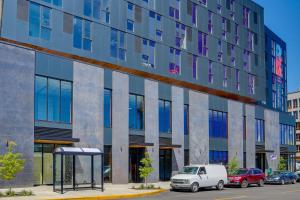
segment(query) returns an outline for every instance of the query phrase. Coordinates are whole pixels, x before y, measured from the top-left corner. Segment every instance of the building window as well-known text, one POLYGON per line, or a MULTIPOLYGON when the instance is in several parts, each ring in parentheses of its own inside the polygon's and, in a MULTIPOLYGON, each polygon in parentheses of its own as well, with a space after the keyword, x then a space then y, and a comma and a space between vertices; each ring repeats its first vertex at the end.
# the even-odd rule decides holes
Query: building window
POLYGON ((249 21, 250 9, 246 7, 243 7, 243 25, 247 27, 248 29, 249 27, 249 21))
POLYGON ((136 6, 131 3, 128 3, 127 8, 127 30, 132 31, 133 33, 134 29, 134 7, 136 6))
POLYGON ((180 18, 180 0, 169 0, 169 16, 177 20, 181 19, 180 18))
POLYGON ((297 108, 298 106, 298 99, 293 99, 293 108, 297 108))
POLYGON ((144 66, 154 68, 155 66, 155 42, 150 40, 144 39, 143 38, 142 53, 142 63, 144 66))
POLYGON ((207 56, 208 49, 207 44, 207 34, 204 33, 199 31, 198 34, 198 51, 200 55, 208 57, 207 56))
POLYGON ((208 73, 208 79, 209 83, 211 83, 212 84, 214 80, 213 68, 213 64, 212 61, 209 61, 209 65, 208 68, 209 66, 208 73))
POLYGON ((254 39, 253 41, 254 37, 254 34, 252 32, 248 31, 248 41, 247 39, 248 43, 248 49, 251 51, 255 50, 254 49, 254 43, 253 45, 254 39))
POLYGON ((293 111, 293 115, 297 121, 298 118, 298 111, 293 111))
POLYGON ((199 1, 203 6, 207 6, 207 0, 199 0, 199 1))
POLYGON ((251 74, 248 74, 248 94, 253 95, 255 94, 255 76, 251 74))
POLYGON ((212 138, 228 138, 228 134, 227 123, 228 125, 227 113, 213 110, 209 110, 209 136, 212 138))
POLYGON ((234 45, 230 45, 230 50, 229 48, 230 52, 231 62, 231 66, 235 66, 235 46, 234 45))
POLYGON ((162 19, 161 15, 159 15, 152 11, 149 11, 149 37, 153 39, 154 40, 162 41, 162 33, 163 35, 162 26, 162 19))
POLYGON ((257 12, 253 12, 254 24, 257 24, 258 22, 258 16, 257 12))
POLYGON ((83 49, 89 51, 91 51, 92 47, 92 43, 91 30, 92 22, 87 20, 83 20, 83 19, 78 17, 74 17, 73 22, 74 35, 73 36, 73 46, 76 48, 83 49))
POLYGON ((243 55, 243 66, 245 71, 250 72, 250 52, 246 50, 244 50, 243 55))
POLYGON ((223 13, 222 12, 222 4, 221 0, 217 0, 217 9, 219 14, 223 13))
POLYGON ((226 35, 227 37, 226 31, 227 33, 226 29, 227 19, 223 17, 222 20, 222 39, 225 40, 226 40, 226 35))
POLYGON ((142 5, 151 9, 155 9, 155 0, 142 0, 142 5))
POLYGON ((258 119, 256 119, 256 130, 255 128, 256 134, 255 133, 256 138, 256 142, 259 143, 264 143, 265 139, 265 125, 264 120, 258 119))
POLYGON ((235 0, 227 0, 227 5, 229 5, 230 15, 233 21, 234 19, 235 21, 235 0))
POLYGON ((187 0, 187 13, 190 17, 191 15, 191 21, 194 26, 197 26, 197 4, 191 1, 192 0, 187 0))
POLYGON ((210 11, 208 11, 208 33, 212 34, 213 32, 213 13, 210 11))
POLYGON ((43 0, 44 2, 49 3, 53 5, 58 7, 62 7, 62 0, 43 0))
POLYGON ((291 109, 292 108, 291 101, 292 100, 288 100, 287 103, 288 109, 291 109))
POLYGON ((183 24, 179 24, 181 23, 176 22, 176 31, 175 44, 177 47, 186 49, 186 26, 183 24))
POLYGON ((224 65, 223 66, 223 87, 227 87, 228 85, 228 75, 230 72, 230 68, 224 65))
POLYGON ((197 61, 198 57, 196 55, 192 55, 192 75, 194 79, 198 79, 198 62, 197 61))
POLYGON ((172 111, 171 113, 172 106, 170 101, 163 100, 159 100, 159 131, 163 133, 171 133, 172 131, 172 111))
POLYGON ((84 0, 84 15, 88 17, 92 17, 97 20, 99 20, 103 23, 107 23, 107 25, 110 21, 110 0, 84 0))
POLYGON ((223 58, 223 57, 222 42, 220 38, 218 41, 218 46, 217 51, 218 49, 218 56, 217 54, 218 58, 218 61, 221 62, 222 62, 223 58))
POLYGON ((209 163, 212 164, 218 164, 227 165, 228 163, 228 151, 218 151, 210 150, 209 153, 209 163))
POLYGON ((49 41, 51 37, 51 32, 52 28, 51 27, 51 15, 52 11, 50 8, 40 5, 36 3, 30 2, 29 13, 29 36, 34 37, 40 38, 45 40, 49 41))
POLYGON ((134 129, 143 130, 144 128, 144 97, 139 95, 130 94, 129 97, 129 127, 130 129, 134 129))
POLYGON ((112 126, 112 91, 109 89, 104 89, 104 127, 107 128, 111 128, 112 126))
POLYGON ((178 75, 181 74, 181 51, 177 49, 171 48, 170 47, 169 54, 169 73, 178 75))
POLYGON ((283 145, 294 145, 295 143, 295 127, 293 126, 282 124, 280 124, 280 144, 283 145))
POLYGON ((64 123, 70 124, 72 120, 72 82, 66 81, 39 76, 35 76, 35 120, 42 121, 46 121, 64 123))
POLYGON ((239 43, 239 27, 237 23, 235 25, 235 44, 238 45, 239 43))
POLYGON ((113 28, 111 28, 111 45, 110 49, 111 55, 112 57, 117 58, 124 61, 126 60, 126 33, 121 31, 119 31, 113 28))
POLYGON ((236 69, 236 77, 235 75, 236 79, 236 88, 239 92, 240 90, 240 70, 238 69, 236 69))
POLYGON ((184 107, 184 135, 188 135, 189 133, 189 105, 185 104, 184 107))

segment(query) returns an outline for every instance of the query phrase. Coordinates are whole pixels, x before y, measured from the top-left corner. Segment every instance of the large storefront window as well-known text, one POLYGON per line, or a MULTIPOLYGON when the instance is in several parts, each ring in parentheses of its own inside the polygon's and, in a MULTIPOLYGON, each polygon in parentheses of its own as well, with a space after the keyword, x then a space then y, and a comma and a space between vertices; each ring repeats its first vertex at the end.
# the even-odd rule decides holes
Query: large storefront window
POLYGON ((280 144, 283 145, 294 145, 295 143, 295 130, 294 126, 284 125, 285 124, 280 124, 280 144))
POLYGON ((172 126, 171 119, 172 121, 171 112, 171 102, 169 101, 163 100, 159 100, 159 131, 165 133, 171 133, 172 131, 172 126))
POLYGON ((72 119, 72 83, 68 81, 64 81, 41 76, 36 76, 35 79, 35 120, 55 122, 64 123, 71 123, 72 119))
POLYGON ((228 136, 227 132, 228 132, 227 126, 228 122, 227 117, 227 113, 213 110, 209 110, 209 135, 210 137, 219 138, 227 138, 228 136))
POLYGON ((144 98, 143 96, 130 94, 129 97, 129 127, 130 129, 134 129, 143 130, 144 128, 144 98))
POLYGON ((256 130, 255 134, 256 132, 256 142, 259 143, 264 143, 265 139, 265 127, 264 120, 258 119, 256 119, 256 127, 255 132, 256 130))
POLYGON ((226 151, 215 151, 211 150, 210 152, 209 150, 209 163, 212 164, 220 164, 227 165, 228 161, 228 152, 226 151))

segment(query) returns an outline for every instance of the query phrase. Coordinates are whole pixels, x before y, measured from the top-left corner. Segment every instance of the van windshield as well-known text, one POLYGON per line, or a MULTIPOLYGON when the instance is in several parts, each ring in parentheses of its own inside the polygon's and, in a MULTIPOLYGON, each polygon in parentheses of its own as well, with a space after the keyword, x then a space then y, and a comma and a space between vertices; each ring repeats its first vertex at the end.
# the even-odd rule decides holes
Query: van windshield
POLYGON ((198 168, 199 167, 183 167, 183 170, 178 173, 180 174, 197 174, 198 168))

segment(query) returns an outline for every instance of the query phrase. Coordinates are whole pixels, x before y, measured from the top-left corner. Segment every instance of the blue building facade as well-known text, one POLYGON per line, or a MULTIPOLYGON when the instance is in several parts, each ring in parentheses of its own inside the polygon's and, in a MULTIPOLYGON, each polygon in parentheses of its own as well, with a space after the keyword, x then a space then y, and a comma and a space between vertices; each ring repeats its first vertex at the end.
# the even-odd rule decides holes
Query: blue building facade
MULTIPOLYGON (((265 30, 263 8, 251 1, 233 0, 165 0, 1 0, 0 67, 1 71, 0 110, 1 146, 11 139, 18 143, 17 149, 25 154, 26 164, 23 174, 15 182, 16 186, 52 184, 52 152, 56 147, 63 146, 98 147, 105 153, 105 181, 116 183, 141 182, 138 173, 139 162, 147 150, 153 161, 154 171, 150 178, 153 182, 160 180, 167 180, 186 164, 209 163, 218 163, 227 164, 229 160, 236 156, 241 167, 259 167, 264 170, 268 168, 275 169, 280 155, 285 155, 289 169, 294 169, 294 146, 295 140, 294 119, 286 113, 286 78, 285 45, 281 46, 282 78, 283 84, 270 87, 270 64, 265 58, 272 46, 267 41, 271 31, 265 30)), ((79 160, 81 168, 78 181, 87 182, 84 170, 88 167, 86 160, 79 160)), ((280 51, 275 44, 275 57, 280 51)), ((71 173, 68 169, 64 169, 66 175, 71 173)), ((275 74, 281 76, 276 67, 275 74)), ((67 175, 65 182, 70 181, 67 175)), ((65 160, 67 166, 69 161, 65 160)))

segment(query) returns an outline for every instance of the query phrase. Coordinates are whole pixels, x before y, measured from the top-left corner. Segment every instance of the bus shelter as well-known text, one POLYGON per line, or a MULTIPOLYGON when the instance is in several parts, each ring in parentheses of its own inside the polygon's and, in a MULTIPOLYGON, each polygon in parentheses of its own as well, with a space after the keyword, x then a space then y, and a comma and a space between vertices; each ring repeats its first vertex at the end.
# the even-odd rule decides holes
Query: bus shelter
MULTIPOLYGON (((91 189, 100 189, 104 192, 104 181, 103 177, 104 172, 103 168, 104 156, 103 152, 97 148, 90 148, 68 147, 59 147, 54 150, 53 155, 53 192, 61 192, 62 195, 65 190, 91 189), (91 162, 84 162, 84 165, 89 167, 89 169, 81 169, 86 170, 90 173, 88 178, 90 178, 90 182, 79 183, 76 179, 76 171, 78 163, 79 163, 80 157, 84 157, 91 162), (95 177, 95 159, 99 159, 100 163, 99 167, 96 172, 100 169, 100 173, 101 177, 95 177), (97 186, 95 178, 100 179, 100 186, 97 186), (66 160, 68 160, 68 164, 66 164, 66 160)), ((82 173, 85 175, 87 173, 82 173)))

